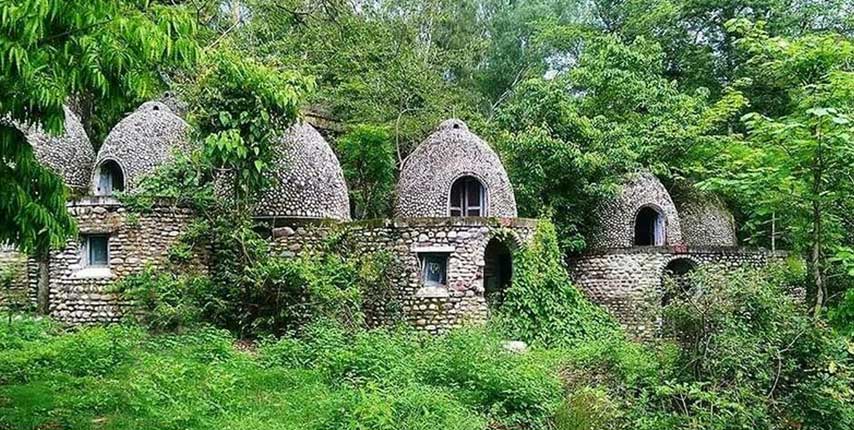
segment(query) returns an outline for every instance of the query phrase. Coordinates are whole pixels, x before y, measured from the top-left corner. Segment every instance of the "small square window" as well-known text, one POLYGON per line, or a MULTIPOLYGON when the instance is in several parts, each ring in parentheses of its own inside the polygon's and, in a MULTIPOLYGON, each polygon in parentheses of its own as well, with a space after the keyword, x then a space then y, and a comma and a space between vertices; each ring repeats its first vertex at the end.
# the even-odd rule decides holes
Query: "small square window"
POLYGON ((109 236, 105 235, 87 235, 83 237, 83 259, 85 267, 108 267, 109 257, 109 236))
POLYGON ((422 267, 422 281, 425 286, 435 287, 447 285, 447 273, 448 255, 444 254, 423 254, 420 256, 422 267))

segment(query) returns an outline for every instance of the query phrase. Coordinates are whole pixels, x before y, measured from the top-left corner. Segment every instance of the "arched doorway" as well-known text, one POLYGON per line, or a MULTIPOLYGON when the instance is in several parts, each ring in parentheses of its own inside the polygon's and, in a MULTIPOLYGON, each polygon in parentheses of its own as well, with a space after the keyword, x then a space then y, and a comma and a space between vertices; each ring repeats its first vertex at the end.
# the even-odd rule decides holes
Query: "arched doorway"
POLYGON ((487 196, 486 189, 478 179, 472 176, 464 176, 457 179, 451 187, 449 203, 449 215, 453 217, 487 217, 487 196))
POLYGON ((509 247, 503 241, 493 237, 487 245, 484 257, 484 296, 488 306, 492 309, 500 307, 504 300, 506 291, 510 286, 512 275, 512 253, 509 247))
POLYGON ((662 299, 662 306, 668 305, 675 295, 680 294, 687 294, 692 290, 691 275, 697 268, 696 263, 690 259, 686 258, 677 258, 668 263, 663 272, 662 281, 664 292, 662 299))
POLYGON ((98 168, 95 186, 95 196, 110 196, 115 192, 124 190, 124 176, 121 167, 113 160, 107 160, 102 162, 98 168))
POLYGON ((664 218, 660 211, 650 206, 644 206, 638 212, 635 218, 634 231, 634 246, 663 246, 665 243, 664 218))

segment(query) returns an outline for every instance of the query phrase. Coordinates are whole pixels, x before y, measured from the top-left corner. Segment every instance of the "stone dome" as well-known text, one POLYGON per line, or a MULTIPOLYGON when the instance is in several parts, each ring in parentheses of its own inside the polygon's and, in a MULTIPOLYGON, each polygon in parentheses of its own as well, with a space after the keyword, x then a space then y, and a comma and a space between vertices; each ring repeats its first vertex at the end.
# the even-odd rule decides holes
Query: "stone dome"
POLYGON ((255 216, 261 218, 302 218, 350 220, 348 190, 340 164, 328 143, 315 128, 304 122, 299 122, 288 129, 279 139, 279 143, 271 169, 275 183, 261 196, 255 206, 255 216))
POLYGON ((670 194, 657 177, 646 171, 630 174, 618 195, 603 202, 596 210, 597 223, 589 240, 589 247, 594 249, 625 248, 636 246, 667 246, 683 244, 679 215, 670 194), (649 235, 647 241, 638 241, 639 236, 649 235))
POLYGON ((506 172, 498 156, 488 144, 470 131, 465 123, 457 119, 450 119, 445 121, 408 156, 403 165, 396 191, 395 216, 402 217, 447 217, 451 215, 450 209, 452 188, 462 178, 474 178, 483 188, 483 205, 486 209, 485 215, 492 217, 517 217, 517 209, 513 189, 506 172))
POLYGON ((738 245, 734 217, 725 204, 717 195, 702 193, 696 191, 681 200, 678 205, 682 235, 686 245, 693 246, 733 247, 738 245))
POLYGON ((95 151, 85 131, 79 116, 66 106, 64 106, 64 132, 62 136, 53 136, 46 132, 40 125, 24 126, 19 126, 33 149, 36 157, 39 162, 48 167, 60 176, 68 187, 76 191, 84 191, 88 188, 92 170, 95 160, 95 151))
MULTIPOLYGON (((170 160, 175 151, 190 150, 189 125, 172 111, 165 103, 151 101, 144 103, 132 113, 120 121, 109 133, 98 153, 93 176, 97 176, 99 168, 109 161, 113 162, 121 169, 125 191, 132 191, 142 177, 153 172, 158 166, 170 160)), ((96 186, 97 178, 93 178, 93 190, 96 186)))

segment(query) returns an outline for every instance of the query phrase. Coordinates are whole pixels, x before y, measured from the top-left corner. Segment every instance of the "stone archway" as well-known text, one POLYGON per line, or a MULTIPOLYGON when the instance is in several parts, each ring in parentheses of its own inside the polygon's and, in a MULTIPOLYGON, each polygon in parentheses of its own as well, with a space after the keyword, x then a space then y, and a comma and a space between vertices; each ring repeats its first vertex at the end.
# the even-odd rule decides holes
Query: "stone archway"
POLYGON ((504 300, 506 291, 510 286, 512 278, 512 253, 511 249, 505 242, 498 238, 492 238, 488 243, 484 252, 484 274, 483 278, 484 294, 487 304, 490 309, 495 309, 501 306, 504 300))
POLYGON ((662 285, 663 293, 661 305, 666 306, 677 294, 688 294, 692 289, 691 274, 697 269, 698 265, 694 260, 684 257, 672 259, 665 267, 662 274, 662 285))

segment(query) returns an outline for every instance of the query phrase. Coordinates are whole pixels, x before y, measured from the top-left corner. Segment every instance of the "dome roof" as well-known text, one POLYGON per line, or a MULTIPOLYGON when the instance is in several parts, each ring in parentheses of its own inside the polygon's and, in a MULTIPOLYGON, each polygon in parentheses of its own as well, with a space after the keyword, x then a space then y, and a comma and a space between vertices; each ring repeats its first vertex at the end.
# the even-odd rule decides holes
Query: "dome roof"
POLYGON ((104 161, 112 160, 121 168, 125 181, 125 190, 130 191, 142 177, 154 171, 158 166, 171 159, 174 150, 189 150, 189 125, 179 117, 166 105, 160 102, 146 102, 118 123, 110 132, 99 151, 95 165, 100 166, 104 161))
POLYGON ((349 194, 339 161, 326 141, 315 128, 303 121, 290 127, 279 139, 279 143, 272 167, 272 175, 275 182, 259 199, 255 207, 255 217, 303 218, 350 220, 349 194))
POLYGON ((495 217, 517 217, 517 211, 515 197, 507 174, 499 158, 489 145, 469 130, 465 123, 457 119, 450 119, 441 123, 436 130, 421 143, 405 160, 397 187, 395 210, 395 215, 402 217, 448 217, 451 188, 454 182, 461 177, 470 176, 479 180, 486 192, 487 215, 495 217))
POLYGON ((594 249, 617 248, 626 248, 635 246, 636 222, 644 208, 648 214, 650 209, 660 216, 663 239, 661 245, 674 245, 682 243, 682 235, 679 216, 670 194, 657 177, 645 170, 631 175, 625 181, 619 194, 613 198, 603 202, 596 210, 597 224, 589 240, 589 247, 594 249))
POLYGON ((695 191, 691 193, 678 204, 683 239, 688 246, 717 246, 728 247, 737 246, 737 239, 735 222, 733 216, 721 199, 715 195, 695 191))
POLYGON ((52 136, 39 125, 19 127, 25 134, 39 162, 48 167, 60 176, 68 187, 74 190, 87 190, 95 158, 95 152, 81 122, 79 116, 66 106, 63 107, 65 118, 63 136, 52 136))

